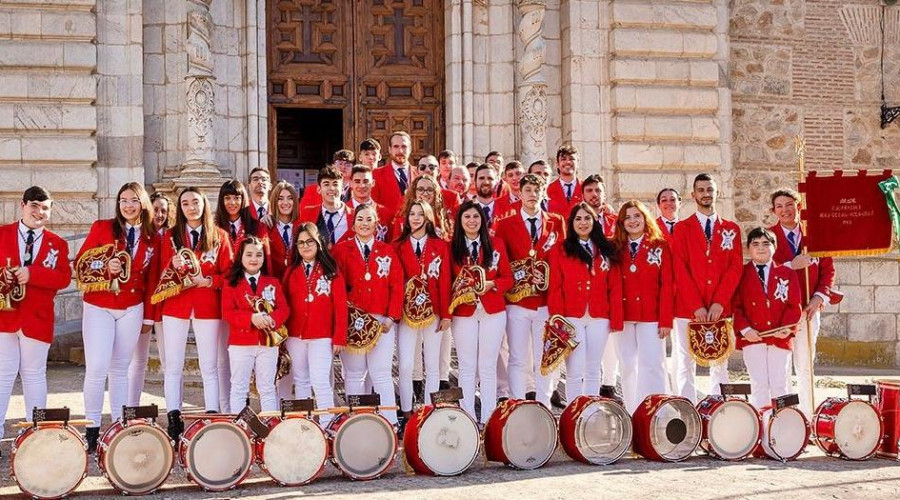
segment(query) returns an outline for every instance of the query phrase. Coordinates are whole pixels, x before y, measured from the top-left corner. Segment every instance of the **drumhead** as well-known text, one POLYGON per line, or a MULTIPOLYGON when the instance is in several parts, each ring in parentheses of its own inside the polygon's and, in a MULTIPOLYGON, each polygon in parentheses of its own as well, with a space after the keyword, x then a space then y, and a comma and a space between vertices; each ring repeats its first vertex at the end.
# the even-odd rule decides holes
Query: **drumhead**
POLYGON ((327 458, 328 445, 324 434, 316 423, 305 418, 290 418, 282 421, 273 428, 265 439, 261 458, 270 476, 277 481, 287 485, 301 485, 315 478, 321 470, 327 458))
POLYGON ((741 401, 725 401, 710 417, 707 428, 709 444, 717 455, 726 459, 739 459, 747 456, 757 447, 759 435, 759 417, 755 409, 748 403, 741 401))
POLYGON ((469 468, 475 460, 479 451, 480 435, 477 425, 464 411, 457 408, 445 407, 435 409, 422 424, 418 436, 418 447, 420 458, 431 471, 438 475, 455 475, 460 474, 469 468))
POLYGON ((786 460, 796 456, 804 449, 807 443, 807 423, 801 411, 793 407, 786 407, 777 412, 777 416, 770 410, 765 412, 763 429, 764 433, 762 443, 763 448, 767 456, 780 460, 786 460))
POLYGON ((842 453, 849 459, 862 459, 871 455, 876 449, 880 442, 881 436, 881 425, 879 415, 873 407, 864 401, 853 400, 848 402, 838 414, 834 424, 834 439, 842 453))
POLYGON ((16 481, 25 492, 36 497, 60 497, 70 492, 79 485, 86 473, 87 463, 87 455, 84 443, 79 436, 69 429, 57 427, 44 427, 27 435, 18 443, 11 460, 16 481))
POLYGON ((123 491, 134 494, 146 493, 156 489, 164 483, 171 471, 174 459, 174 453, 167 434, 159 427, 147 425, 131 425, 112 437, 105 454, 102 466, 112 484, 123 491))
POLYGON ((393 428, 389 422, 379 415, 368 413, 358 413, 349 417, 340 424, 334 437, 333 448, 333 456, 336 466, 350 477, 357 479, 364 479, 376 477, 388 469, 392 463, 397 449, 397 443, 393 428))
POLYGON ((619 459, 627 450, 632 441, 632 425, 630 416, 620 405, 608 402, 596 401, 587 406, 582 412, 576 425, 575 434, 576 445, 584 457, 591 463, 601 465, 609 464, 619 459))
POLYGON ((194 481, 202 487, 210 489, 228 489, 240 483, 246 475, 251 465, 253 454, 250 440, 246 433, 235 424, 228 421, 214 421, 207 424, 191 437, 187 443, 186 462, 185 466, 194 481))
POLYGON ((679 461, 685 459, 693 453, 699 443, 702 431, 699 415, 689 401, 678 399, 671 399, 663 403, 654 414, 651 421, 650 438, 652 447, 663 459, 671 461, 679 461))
POLYGON ((514 466, 521 469, 534 469, 542 466, 551 458, 557 446, 557 426, 554 417, 542 404, 523 404, 514 407, 502 431, 503 439, 503 448, 509 462, 514 466))

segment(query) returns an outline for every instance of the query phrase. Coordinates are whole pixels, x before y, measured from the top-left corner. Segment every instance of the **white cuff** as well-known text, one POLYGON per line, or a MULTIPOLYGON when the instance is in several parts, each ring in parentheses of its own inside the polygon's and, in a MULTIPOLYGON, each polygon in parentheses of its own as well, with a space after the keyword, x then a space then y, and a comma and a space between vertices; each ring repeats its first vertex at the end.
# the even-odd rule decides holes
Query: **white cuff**
POLYGON ((751 327, 746 327, 740 331, 741 335, 743 336, 753 328, 751 327))
POLYGON ((829 300, 828 296, 821 292, 816 292, 812 295, 815 297, 820 297, 823 301, 824 304, 828 304, 830 299, 829 300))

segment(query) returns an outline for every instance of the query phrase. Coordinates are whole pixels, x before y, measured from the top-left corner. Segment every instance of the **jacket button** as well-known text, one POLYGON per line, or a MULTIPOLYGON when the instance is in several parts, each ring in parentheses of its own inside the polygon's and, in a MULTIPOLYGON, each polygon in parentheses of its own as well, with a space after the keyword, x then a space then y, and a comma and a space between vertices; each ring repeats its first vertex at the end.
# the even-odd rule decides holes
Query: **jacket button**
POLYGON ((771 321, 767 321, 767 325, 771 325, 771 321))
POLYGON ((637 296, 636 301, 640 301, 640 297, 638 297, 637 296))
POLYGON ((713 284, 712 283, 712 280, 708 280, 707 283, 709 285, 713 284))

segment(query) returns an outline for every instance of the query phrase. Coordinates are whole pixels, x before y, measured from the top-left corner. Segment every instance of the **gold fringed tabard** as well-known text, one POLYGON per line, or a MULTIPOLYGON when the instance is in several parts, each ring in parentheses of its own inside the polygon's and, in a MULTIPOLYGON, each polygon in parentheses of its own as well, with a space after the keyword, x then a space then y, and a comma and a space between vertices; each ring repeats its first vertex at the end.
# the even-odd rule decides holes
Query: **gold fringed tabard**
POLYGON ((363 311, 363 310, 348 302, 349 316, 348 326, 347 345, 346 350, 352 354, 365 354, 369 352, 374 348, 383 332, 383 327, 376 317, 363 311))
POLYGON ((720 319, 714 322, 689 322, 687 336, 688 345, 692 357, 697 364, 706 367, 725 363, 734 349, 735 343, 733 331, 733 321, 731 317, 720 319))
POLYGON ((486 275, 484 269, 478 266, 470 265, 462 268, 454 281, 452 288, 451 302, 449 308, 450 314, 460 305, 466 304, 470 305, 475 304, 477 297, 485 293, 486 279, 486 275))
POLYGON ((575 327, 561 315, 553 315, 547 321, 545 325, 543 339, 543 350, 541 360, 540 372, 543 376, 547 376, 555 370, 559 365, 563 363, 579 344, 575 339, 575 327))
POLYGON ((108 244, 103 246, 90 249, 82 254, 75 264, 75 270, 76 286, 79 291, 86 292, 110 291, 113 281, 124 282, 130 279, 132 257, 127 251, 117 251, 115 244, 108 244), (118 258, 122 263, 122 273, 115 277, 110 276, 107 265, 112 258, 118 258))
POLYGON ((528 297, 536 296, 548 289, 549 266, 545 261, 539 260, 531 257, 514 261, 510 264, 514 281, 514 285, 510 290, 506 292, 505 296, 511 303, 516 303, 528 297))
POLYGON ((157 304, 169 298, 176 296, 184 290, 193 287, 193 278, 201 275, 200 263, 195 253, 191 249, 183 248, 176 251, 176 255, 180 255, 185 264, 180 269, 176 269, 171 263, 164 269, 159 282, 151 297, 151 304, 157 304))
POLYGON ((434 322, 436 318, 433 302, 428 291, 427 281, 420 276, 413 276, 406 284, 404 296, 403 315, 403 321, 412 328, 419 328, 424 327, 434 322))

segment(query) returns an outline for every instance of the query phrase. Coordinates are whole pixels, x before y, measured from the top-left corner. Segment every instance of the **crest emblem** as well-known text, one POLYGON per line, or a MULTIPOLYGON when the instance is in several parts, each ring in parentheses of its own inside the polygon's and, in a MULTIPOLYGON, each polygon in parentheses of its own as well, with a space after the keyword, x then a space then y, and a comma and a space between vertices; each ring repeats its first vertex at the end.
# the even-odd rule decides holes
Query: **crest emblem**
POLYGON ((57 262, 58 258, 59 250, 51 247, 49 250, 47 255, 42 263, 43 267, 52 269, 56 267, 57 262))
POLYGON ((331 292, 331 281, 322 275, 317 281, 315 290, 318 295, 323 295, 328 296, 331 292))
POLYGON ((555 243, 557 239, 557 234, 554 232, 550 232, 546 241, 542 248, 544 252, 546 252, 550 250, 555 243))
POLYGON ((608 259, 604 256, 600 255, 600 269, 603 271, 607 271, 607 273, 610 269, 610 265, 608 259))
POLYGON ((734 230, 725 230, 721 232, 722 237, 721 248, 723 250, 733 250, 734 241, 736 234, 734 230))
POLYGON ((440 267, 442 262, 439 256, 432 260, 428 267, 427 272, 428 276, 435 279, 439 278, 440 272, 440 267))
POLYGON ((786 302, 788 298, 789 284, 789 279, 778 278, 777 280, 778 282, 774 294, 774 298, 783 302, 786 302))
POLYGON ((662 248, 658 247, 649 250, 647 256, 647 260, 648 264, 652 265, 656 265, 657 267, 661 266, 662 258, 661 256, 662 252, 662 248))
POLYGON ((497 270, 499 265, 500 255, 498 251, 494 249, 492 256, 492 260, 490 269, 493 270, 497 270))
POLYGON ((378 224, 376 231, 376 238, 380 241, 385 241, 386 235, 387 235, 388 227, 385 225, 378 224))
POLYGON ((378 266, 377 273, 378 276, 383 278, 388 276, 390 271, 391 261, 391 256, 383 256, 381 257, 376 257, 375 260, 378 266))
POLYGON ((218 246, 217 246, 212 249, 203 253, 200 259, 201 264, 209 262, 215 264, 217 260, 218 246))
POLYGON ((275 305, 275 297, 276 297, 274 285, 270 284, 263 289, 261 296, 268 303, 273 306, 275 305))

